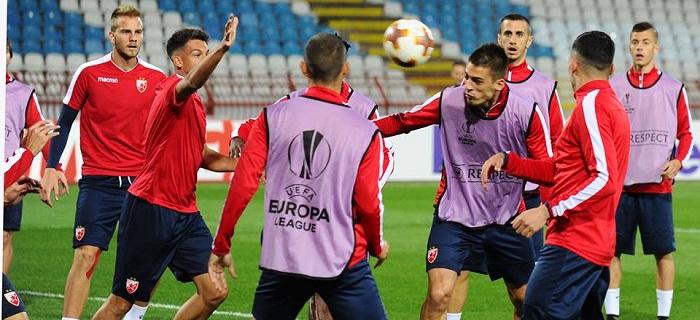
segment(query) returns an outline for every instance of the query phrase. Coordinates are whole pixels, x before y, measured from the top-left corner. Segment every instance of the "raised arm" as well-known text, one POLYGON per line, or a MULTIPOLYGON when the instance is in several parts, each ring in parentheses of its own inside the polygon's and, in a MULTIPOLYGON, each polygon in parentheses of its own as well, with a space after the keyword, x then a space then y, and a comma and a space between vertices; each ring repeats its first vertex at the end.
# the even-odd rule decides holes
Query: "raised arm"
POLYGON ((238 23, 238 18, 231 13, 226 24, 223 38, 220 44, 213 53, 209 54, 201 61, 192 68, 184 79, 178 83, 176 89, 176 101, 179 102, 185 101, 191 95, 204 85, 225 54, 235 42, 236 34, 236 30, 238 23))
POLYGON ((394 114, 374 120, 374 122, 385 137, 389 137, 399 134, 406 133, 434 124, 439 124, 440 120, 440 114, 441 92, 436 94, 421 105, 416 106, 410 110, 402 113, 398 113, 394 114))

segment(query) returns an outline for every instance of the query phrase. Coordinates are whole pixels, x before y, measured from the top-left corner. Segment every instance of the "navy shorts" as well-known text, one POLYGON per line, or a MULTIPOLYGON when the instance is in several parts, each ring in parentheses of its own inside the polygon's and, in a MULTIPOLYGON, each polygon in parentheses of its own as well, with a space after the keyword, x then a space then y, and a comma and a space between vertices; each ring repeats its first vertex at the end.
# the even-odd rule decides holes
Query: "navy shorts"
POLYGON ((5 231, 19 231, 21 227, 22 212, 23 204, 23 200, 17 204, 13 206, 5 207, 4 210, 4 215, 3 217, 4 221, 4 225, 3 227, 5 231))
POLYGON ((528 284, 523 307, 523 320, 544 319, 584 319, 589 320, 604 319, 601 309, 608 287, 610 277, 609 268, 593 264, 574 253, 564 248, 545 244, 528 284))
POLYGON ((351 268, 347 269, 338 277, 334 279, 323 280, 282 274, 277 272, 263 269, 255 295, 253 306, 253 317, 258 320, 295 320, 298 314, 314 293, 318 293, 328 306, 333 318, 337 320, 370 319, 382 320, 387 318, 375 281, 371 274, 371 270, 368 261, 364 260, 351 268))
POLYGON ((666 254, 676 251, 674 232, 672 204, 672 194, 622 193, 616 214, 616 228, 617 234, 616 255, 625 254, 635 255, 635 247, 637 227, 639 228, 644 254, 666 254))
MULTIPOLYGON (((535 256, 535 262, 539 256, 540 252, 544 245, 544 231, 547 227, 543 227, 530 238, 532 240, 535 256)), ((526 209, 530 209, 538 207, 542 204, 541 199, 539 192, 530 192, 522 194, 525 202, 526 209)))
POLYGON ((21 298, 19 296, 16 290, 10 281, 3 272, 2 289, 3 298, 2 305, 2 319, 5 319, 16 314, 27 311, 21 298))
POLYGON ((76 214, 74 224, 73 248, 88 245, 98 247, 105 251, 109 249, 109 244, 116 228, 127 191, 135 177, 97 176, 83 176, 79 182, 79 192, 76 207, 76 214))
POLYGON ((510 224, 502 225, 494 225, 475 229, 466 227, 458 223, 446 221, 440 221, 436 216, 432 226, 427 245, 426 270, 437 268, 443 268, 453 270, 459 274, 463 269, 483 274, 488 274, 493 281, 502 278, 507 282, 514 285, 522 285, 527 283, 534 266, 534 253, 531 240, 516 233, 510 224))
POLYGON ((192 281, 194 277, 208 272, 208 262, 211 252, 212 236, 200 213, 182 213, 152 204, 142 199, 129 194, 124 201, 124 211, 121 217, 112 293, 123 298, 132 303, 136 301, 149 301, 151 293, 167 267, 171 270, 177 280, 184 282, 192 281))

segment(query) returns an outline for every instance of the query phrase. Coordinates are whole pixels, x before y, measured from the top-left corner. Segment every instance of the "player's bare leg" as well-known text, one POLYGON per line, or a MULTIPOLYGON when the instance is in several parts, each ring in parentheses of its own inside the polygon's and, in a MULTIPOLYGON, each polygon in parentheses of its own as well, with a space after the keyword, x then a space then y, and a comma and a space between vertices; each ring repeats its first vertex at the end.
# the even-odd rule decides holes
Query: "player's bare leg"
POLYGON ((309 302, 309 320, 331 320, 333 319, 329 309, 327 305, 320 295, 314 294, 309 302))
POLYGON ((657 264, 656 280, 657 296, 657 303, 659 319, 664 319, 668 317, 670 313, 672 301, 674 280, 675 276, 675 266, 672 253, 666 254, 656 254, 655 256, 657 264))
POLYGON ((523 308, 523 304, 526 292, 527 284, 517 286, 504 281, 506 285, 507 290, 510 299, 514 307, 514 311, 513 320, 520 320, 522 314, 523 308))
POLYGON ((454 289, 457 276, 457 272, 444 268, 436 268, 428 271, 429 285, 427 296, 421 310, 421 320, 438 320, 445 319, 448 306, 454 289))
POLYGON ((621 256, 614 256, 612 260, 609 268, 610 274, 610 281, 609 285, 604 302, 607 319, 618 319, 620 312, 619 302, 621 282, 622 281, 621 256))
POLYGON ((8 274, 12 263, 13 257, 13 252, 12 239, 13 231, 3 231, 3 273, 8 274))
POLYGON ((457 279, 455 285, 452 296, 449 303, 447 310, 448 320, 451 313, 456 318, 460 318, 465 304, 468 296, 469 280, 469 271, 463 270, 457 279))
POLYGON ((111 293, 110 295, 93 317, 92 320, 118 320, 122 318, 132 307, 132 303, 131 303, 123 298, 115 295, 111 293))
POLYGON ((214 283, 210 280, 208 272, 194 277, 193 280, 198 291, 189 300, 184 303, 175 316, 173 320, 207 319, 227 297, 229 291, 223 291, 223 292, 216 290, 214 283))
POLYGON ((26 312, 22 312, 6 318, 3 320, 29 320, 28 314, 26 312))
POLYGON ((80 319, 87 299, 89 294, 92 272, 96 266, 102 250, 98 247, 86 245, 79 247, 74 250, 74 257, 72 265, 67 278, 64 293, 64 302, 63 317, 67 318, 80 319))

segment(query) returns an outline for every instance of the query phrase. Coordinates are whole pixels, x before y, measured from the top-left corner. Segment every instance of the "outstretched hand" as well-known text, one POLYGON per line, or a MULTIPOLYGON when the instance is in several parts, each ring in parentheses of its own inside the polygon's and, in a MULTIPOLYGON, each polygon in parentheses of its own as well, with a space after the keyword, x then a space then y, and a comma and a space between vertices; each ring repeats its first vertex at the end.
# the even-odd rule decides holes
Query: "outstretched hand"
POLYGON ((224 292, 228 290, 228 287, 225 274, 223 269, 228 269, 230 275, 233 279, 237 279, 232 257, 230 252, 223 256, 217 256, 216 254, 212 253, 209 260, 208 267, 210 280, 214 283, 216 289, 221 292, 224 292))
POLYGON ((490 173, 494 171, 499 172, 501 171, 505 161, 505 156, 503 152, 498 152, 500 153, 495 154, 491 157, 482 165, 481 178, 482 186, 485 191, 489 189, 487 184, 488 178, 490 173))
POLYGON ((227 51, 229 50, 231 46, 235 43, 236 35, 236 30, 239 22, 238 18, 231 13, 229 17, 225 26, 224 35, 221 44, 223 48, 227 51))

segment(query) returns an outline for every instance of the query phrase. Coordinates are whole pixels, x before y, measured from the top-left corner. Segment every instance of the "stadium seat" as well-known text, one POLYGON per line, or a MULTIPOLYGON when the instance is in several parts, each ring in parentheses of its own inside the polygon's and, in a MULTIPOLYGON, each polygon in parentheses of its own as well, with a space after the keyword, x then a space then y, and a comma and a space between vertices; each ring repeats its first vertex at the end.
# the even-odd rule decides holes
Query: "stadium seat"
POLYGON ((98 53, 106 53, 105 47, 104 46, 104 42, 100 40, 91 39, 87 39, 85 45, 85 50, 87 54, 98 53))
POLYGON ((71 39, 64 42, 64 52, 67 54, 78 54, 82 55, 85 51, 82 38, 81 40, 79 40, 71 39))
POLYGON ((46 54, 45 59, 46 70, 49 71, 65 71, 66 69, 66 61, 64 55, 61 53, 48 53, 50 54, 46 54))
POLYGON ((22 37, 24 41, 33 41, 37 42, 41 40, 41 31, 38 25, 30 24, 26 25, 23 25, 22 30, 22 37))
POLYGON ((76 12, 66 12, 64 15, 64 23, 67 25, 83 25, 83 19, 81 14, 76 12))
POLYGON ((68 71, 73 72, 81 65, 86 62, 86 58, 84 54, 80 53, 71 53, 66 56, 66 67, 68 71))
POLYGON ((71 12, 76 12, 80 10, 80 8, 78 0, 61 0, 59 4, 60 4, 60 9, 64 11, 71 12))
POLYGON ((99 1, 81 1, 80 4, 80 11, 85 12, 95 12, 100 11, 99 1))
POLYGON ((24 65, 27 71, 44 71, 44 56, 37 52, 30 52, 25 54, 23 58, 24 62, 24 65))

